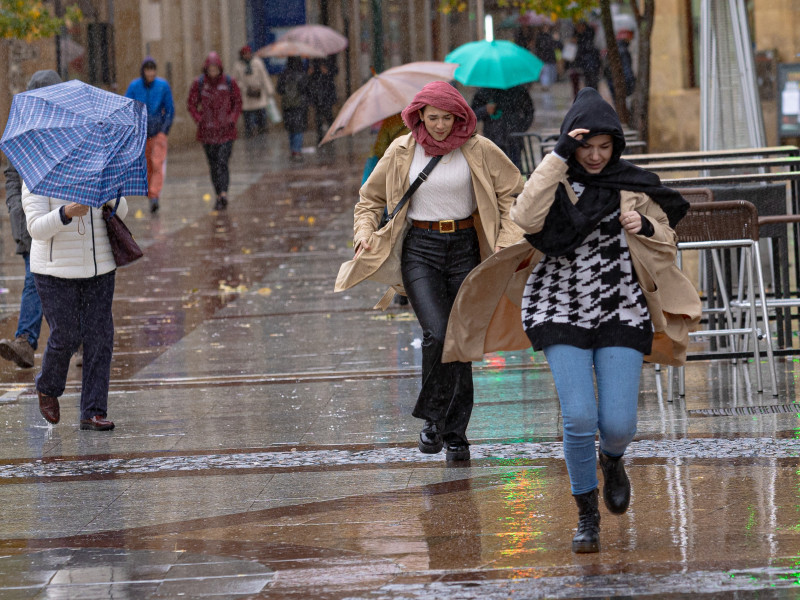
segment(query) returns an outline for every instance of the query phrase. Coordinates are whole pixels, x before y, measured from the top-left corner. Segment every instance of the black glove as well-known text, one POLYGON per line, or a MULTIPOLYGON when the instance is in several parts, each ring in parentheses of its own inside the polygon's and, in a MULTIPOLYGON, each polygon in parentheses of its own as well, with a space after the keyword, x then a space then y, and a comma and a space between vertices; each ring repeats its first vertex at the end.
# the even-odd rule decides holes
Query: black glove
POLYGON ((582 141, 570 136, 566 133, 562 133, 552 151, 563 159, 569 159, 578 148, 586 144, 582 141))
POLYGON ((639 212, 641 219, 641 228, 638 234, 647 237, 652 237, 655 232, 654 226, 649 219, 640 213, 639 212))

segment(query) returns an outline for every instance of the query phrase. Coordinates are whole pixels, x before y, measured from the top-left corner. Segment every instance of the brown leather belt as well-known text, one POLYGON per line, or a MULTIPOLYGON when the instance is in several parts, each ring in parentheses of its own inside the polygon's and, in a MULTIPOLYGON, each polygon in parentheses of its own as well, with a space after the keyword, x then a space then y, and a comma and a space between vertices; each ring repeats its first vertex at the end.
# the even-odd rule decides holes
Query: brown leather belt
POLYGON ((474 227, 474 218, 471 216, 465 219, 457 220, 425 221, 412 220, 413 227, 436 231, 443 233, 449 233, 474 227))

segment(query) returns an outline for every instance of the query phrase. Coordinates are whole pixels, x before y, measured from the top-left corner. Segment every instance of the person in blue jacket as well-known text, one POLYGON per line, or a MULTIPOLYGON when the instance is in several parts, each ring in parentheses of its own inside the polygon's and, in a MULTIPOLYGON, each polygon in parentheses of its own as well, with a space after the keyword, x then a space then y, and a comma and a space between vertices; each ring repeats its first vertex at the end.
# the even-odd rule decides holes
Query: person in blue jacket
POLYGON ((147 123, 147 139, 145 151, 148 175, 148 195, 151 213, 157 212, 159 207, 159 197, 163 185, 167 148, 167 137, 174 118, 174 105, 170 85, 166 80, 156 76, 157 66, 154 59, 149 56, 144 59, 141 68, 141 76, 130 83, 125 94, 126 97, 143 102, 147 107, 148 118, 147 123))

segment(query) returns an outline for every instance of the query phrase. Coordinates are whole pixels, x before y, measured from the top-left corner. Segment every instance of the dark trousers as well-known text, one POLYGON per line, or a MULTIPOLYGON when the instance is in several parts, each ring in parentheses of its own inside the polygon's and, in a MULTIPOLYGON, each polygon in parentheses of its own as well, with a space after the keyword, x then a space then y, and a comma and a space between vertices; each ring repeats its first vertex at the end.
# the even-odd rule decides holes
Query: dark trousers
POLYGON ((107 416, 107 406, 114 333, 112 306, 115 283, 115 270, 106 274, 87 279, 69 279, 38 274, 34 275, 36 285, 50 330, 50 334, 42 361, 41 371, 36 378, 36 389, 45 395, 59 397, 63 394, 71 357, 83 342, 82 386, 80 408, 81 420, 89 419, 96 415, 107 416))
POLYGON ((242 112, 244 120, 245 130, 245 135, 249 138, 255 135, 264 133, 267 129, 267 120, 266 109, 262 108, 262 109, 251 110, 242 112))
POLYGON ((317 105, 314 110, 315 116, 315 120, 318 142, 322 140, 326 132, 325 125, 330 126, 333 122, 332 105, 317 105))
POLYGON ((233 141, 229 141, 221 144, 203 144, 210 171, 211 180, 217 196, 224 193, 227 193, 229 184, 229 171, 228 164, 232 151, 233 141))
POLYGON ((441 363, 442 352, 449 315, 459 288, 469 272, 481 262, 477 233, 474 228, 448 233, 443 233, 411 227, 404 241, 401 264, 403 284, 423 331, 422 352, 422 386, 412 415, 417 418, 435 421, 439 426, 445 443, 468 443, 466 432, 473 406, 472 364, 468 362, 441 363))

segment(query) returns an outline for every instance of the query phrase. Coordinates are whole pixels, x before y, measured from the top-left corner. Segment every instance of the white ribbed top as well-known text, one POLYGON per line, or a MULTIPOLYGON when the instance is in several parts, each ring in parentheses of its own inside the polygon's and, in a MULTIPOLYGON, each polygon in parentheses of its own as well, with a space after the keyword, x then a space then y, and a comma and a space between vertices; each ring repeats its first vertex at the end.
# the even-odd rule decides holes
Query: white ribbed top
MULTIPOLYGON (((469 217, 477 208, 473 192, 469 166, 460 148, 445 155, 436 166, 428 178, 417 190, 409 201, 408 219, 415 220, 435 221, 452 219, 457 220, 469 217)), ((409 174, 410 182, 414 181, 430 160, 431 157, 425 155, 423 147, 417 143, 409 174)))

